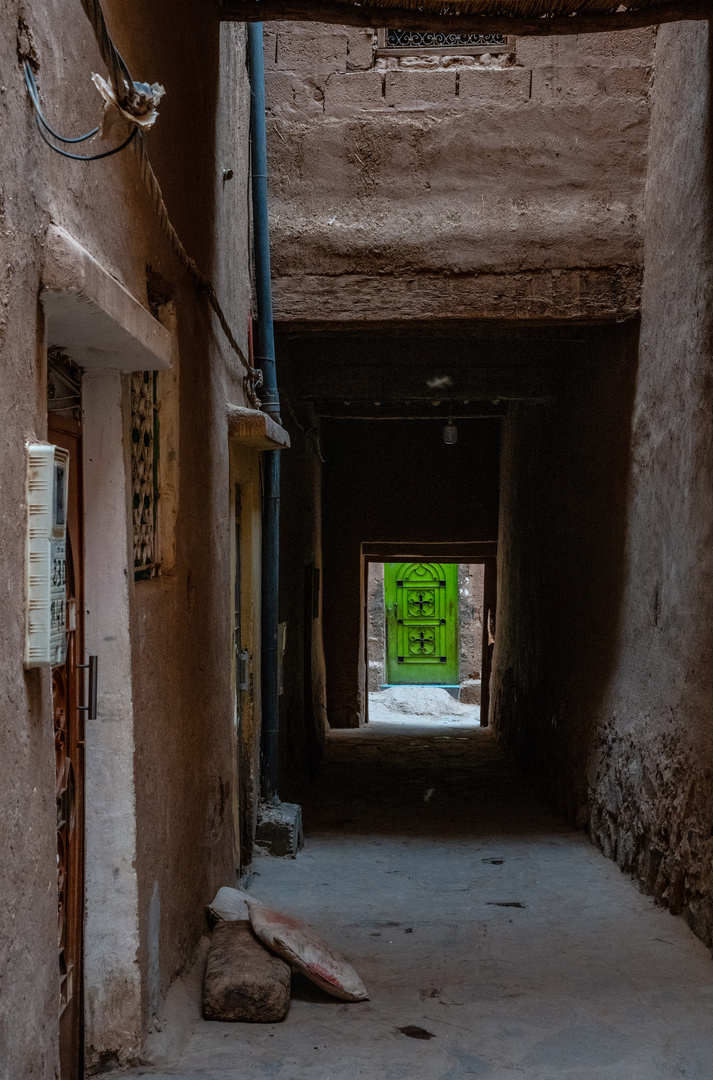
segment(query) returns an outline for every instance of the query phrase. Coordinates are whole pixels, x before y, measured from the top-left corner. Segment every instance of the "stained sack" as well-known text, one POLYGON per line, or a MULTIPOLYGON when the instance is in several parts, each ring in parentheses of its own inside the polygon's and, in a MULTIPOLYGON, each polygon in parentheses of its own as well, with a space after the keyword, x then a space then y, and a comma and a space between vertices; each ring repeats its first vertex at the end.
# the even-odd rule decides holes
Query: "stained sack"
POLYGON ((270 949, 289 963, 327 993, 344 1001, 362 1001, 368 999, 368 992, 355 970, 341 955, 326 944, 303 922, 254 902, 248 902, 250 922, 255 935, 270 949))
POLYGON ((222 921, 246 921, 249 919, 247 902, 260 903, 252 895, 242 889, 229 887, 222 887, 218 891, 211 904, 206 907, 206 917, 211 927, 222 921))

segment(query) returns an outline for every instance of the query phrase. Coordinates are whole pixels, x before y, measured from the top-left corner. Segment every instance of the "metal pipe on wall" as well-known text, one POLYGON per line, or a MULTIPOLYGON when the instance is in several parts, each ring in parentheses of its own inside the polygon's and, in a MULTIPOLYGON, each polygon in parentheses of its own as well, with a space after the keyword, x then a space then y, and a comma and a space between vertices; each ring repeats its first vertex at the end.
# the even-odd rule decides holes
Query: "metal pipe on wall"
MULTIPOLYGON (((250 23, 247 28, 249 73, 251 93, 251 168, 255 274, 258 313, 257 353, 256 360, 263 373, 263 410, 279 423, 280 411, 276 374, 272 304, 267 189, 267 156, 262 23, 250 23)), ((265 801, 273 802, 279 799, 279 661, 278 650, 280 451, 265 451, 263 456, 262 579, 261 678, 262 702, 261 757, 262 794, 265 801)))

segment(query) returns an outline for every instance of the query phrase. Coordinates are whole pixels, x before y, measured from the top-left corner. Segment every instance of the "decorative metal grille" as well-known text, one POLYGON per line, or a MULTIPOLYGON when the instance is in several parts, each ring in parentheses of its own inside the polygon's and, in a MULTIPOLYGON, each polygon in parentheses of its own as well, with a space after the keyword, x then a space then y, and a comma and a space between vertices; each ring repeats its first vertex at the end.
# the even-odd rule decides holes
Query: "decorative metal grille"
POLYGON ((408 615, 414 617, 432 617, 435 612, 435 592, 419 592, 417 593, 408 595, 407 599, 408 611, 408 615))
POLYGON ((439 48, 458 48, 476 46, 501 46, 507 43, 506 36, 501 34, 476 34, 440 32, 418 32, 409 30, 393 29, 386 29, 386 47, 390 49, 439 48))
POLYGON ((155 372, 140 372, 131 374, 131 457, 134 571, 136 581, 155 576, 158 568, 157 537, 158 458, 159 446, 155 372))
POLYGON ((428 628, 421 628, 408 633, 408 650, 410 654, 418 656, 434 654, 435 649, 436 635, 435 630, 428 628))

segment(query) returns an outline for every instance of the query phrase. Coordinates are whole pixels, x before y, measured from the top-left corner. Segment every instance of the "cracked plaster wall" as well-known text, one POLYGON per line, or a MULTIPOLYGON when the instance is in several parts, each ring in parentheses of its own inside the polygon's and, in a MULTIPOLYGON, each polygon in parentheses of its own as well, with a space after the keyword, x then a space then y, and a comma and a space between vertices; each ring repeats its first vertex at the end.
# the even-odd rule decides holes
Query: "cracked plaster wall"
POLYGON ((541 785, 644 890, 687 920, 694 932, 710 946, 713 930, 713 499, 711 364, 711 234, 710 47, 708 23, 670 25, 658 31, 646 201, 645 258, 640 337, 617 356, 612 342, 609 365, 594 384, 581 383, 550 412, 521 406, 507 421, 504 440, 495 716, 501 738, 536 775, 541 785))
MULTIPOLYGON (((26 440, 47 438, 47 410, 43 312, 39 299, 46 232, 52 222, 65 229, 148 310, 152 281, 173 294, 174 370, 159 374, 159 392, 171 385, 176 409, 162 414, 162 468, 174 483, 175 528, 166 538, 167 574, 135 585, 128 558, 114 568, 129 595, 132 666, 121 689, 133 700, 133 722, 111 716, 105 699, 110 682, 111 629, 99 644, 99 720, 87 722, 87 756, 96 758, 96 739, 110 741, 112 728, 122 727, 122 746, 131 750, 106 770, 110 782, 91 790, 87 810, 92 859, 102 860, 108 882, 119 869, 113 835, 123 835, 132 854, 121 867, 132 881, 125 904, 116 886, 90 890, 87 947, 94 955, 88 967, 87 1001, 100 1003, 87 1019, 87 1057, 91 1067, 132 1058, 172 977, 190 960, 204 925, 203 907, 218 886, 234 880, 230 766, 234 700, 231 684, 231 609, 228 444, 224 402, 243 403, 242 372, 204 301, 170 251, 129 150, 103 161, 82 164, 57 157, 39 138, 18 59, 18 25, 22 47, 33 42, 40 93, 50 121, 61 131, 76 135, 97 124, 101 105, 90 74, 106 73, 81 4, 49 0, 0 2, 0 124, 5 135, 0 180, 0 412, 2 423, 0 473, 0 576, 3 594, 0 628, 0 750, 6 771, 0 803, 0 1076, 55 1080, 58 1061, 57 846, 52 705, 48 669, 23 671, 26 440), (120 957, 104 948, 122 929, 111 905, 118 905, 133 925, 120 957), (100 940, 93 931, 100 922, 107 933, 100 940), (122 822, 122 813, 135 811, 135 821, 122 822)), ((219 12, 179 0, 137 6, 122 0, 105 0, 103 7, 113 36, 136 78, 160 81, 167 88, 148 147, 173 222, 189 253, 212 279, 245 351, 250 294, 246 167, 249 96, 244 60, 244 27, 220 25, 219 12), (233 180, 223 181, 223 168, 233 169, 233 180)), ((119 489, 111 506, 130 529, 130 507, 119 489)), ((128 377, 116 378, 127 405, 128 377)))

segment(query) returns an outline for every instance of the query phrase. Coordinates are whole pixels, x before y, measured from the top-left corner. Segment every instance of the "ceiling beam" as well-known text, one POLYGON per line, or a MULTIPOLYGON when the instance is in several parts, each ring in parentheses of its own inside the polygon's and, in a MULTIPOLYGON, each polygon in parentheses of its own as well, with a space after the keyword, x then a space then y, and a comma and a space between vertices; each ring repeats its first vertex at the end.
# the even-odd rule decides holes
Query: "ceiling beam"
POLYGON ((442 424, 449 419, 456 421, 463 421, 487 419, 500 419, 508 413, 506 405, 491 406, 490 412, 483 407, 470 412, 464 412, 462 404, 450 411, 441 409, 440 413, 433 410, 431 414, 416 414, 408 411, 400 412, 392 408, 383 414, 368 411, 360 405, 355 404, 351 411, 346 407, 339 409, 332 408, 315 409, 315 417, 321 419, 337 420, 382 421, 437 421, 442 424))
POLYGON ((561 366, 553 364, 503 365, 466 368, 443 365, 424 370, 416 368, 377 367, 366 364, 359 367, 313 363, 299 370, 299 380, 293 388, 290 378, 286 379, 289 393, 302 400, 320 402, 323 406, 328 400, 350 401, 361 411, 357 403, 374 402, 461 402, 467 399, 484 401, 503 400, 548 400, 555 396, 563 373, 561 366), (449 372, 446 383, 430 388, 428 382, 444 368, 449 372))
MULTIPOLYGON (((222 18, 227 21, 308 21, 366 27, 385 26, 423 31, 498 34, 522 36, 551 36, 627 30, 677 21, 698 21, 713 18, 713 0, 682 0, 608 13, 583 13, 545 17, 480 14, 472 11, 459 14, 441 14, 437 12, 419 11, 398 4, 386 6, 341 3, 336 0, 222 0, 222 18)), ((511 6, 515 12, 518 6, 516 0, 511 6)))
POLYGON ((497 556, 497 541, 495 539, 488 541, 470 541, 450 542, 446 541, 426 543, 418 542, 362 542, 362 554, 367 561, 398 561, 409 559, 429 561, 433 559, 440 561, 455 561, 463 563, 477 563, 497 556))

